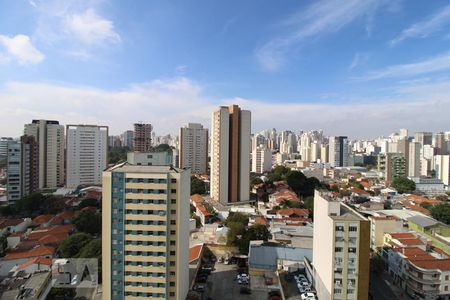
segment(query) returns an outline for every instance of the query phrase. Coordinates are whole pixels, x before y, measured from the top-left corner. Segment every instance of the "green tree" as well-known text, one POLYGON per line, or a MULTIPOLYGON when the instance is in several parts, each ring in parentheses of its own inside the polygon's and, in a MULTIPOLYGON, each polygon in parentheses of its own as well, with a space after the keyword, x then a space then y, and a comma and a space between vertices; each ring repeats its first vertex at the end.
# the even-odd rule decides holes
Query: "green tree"
POLYGON ((263 183, 262 179, 259 177, 254 177, 252 179, 251 177, 250 183, 252 189, 255 185, 257 185, 263 183))
POLYGON ((198 194, 202 195, 206 193, 205 182, 195 176, 191 176, 191 195, 198 194))
POLYGON ((269 239, 270 235, 269 231, 265 225, 257 224, 250 226, 244 233, 241 240, 239 242, 239 248, 240 252, 244 254, 248 254, 250 241, 257 240, 261 240, 266 241, 269 239))
POLYGON ((446 195, 439 195, 435 197, 437 201, 438 200, 444 202, 448 201, 448 196, 446 195))
POLYGON ((268 178, 270 182, 284 180, 286 175, 290 170, 290 169, 283 166, 276 166, 272 171, 268 173, 268 178))
POLYGON ((414 181, 410 180, 406 177, 402 176, 403 177, 396 177, 392 182, 391 186, 397 190, 397 192, 401 194, 406 193, 410 193, 414 191, 416 187, 414 181))
POLYGON ((109 149, 108 154, 109 161, 107 161, 111 164, 115 164, 123 162, 127 160, 127 152, 129 152, 131 150, 127 147, 113 147, 109 149))
POLYGON ((432 215, 435 219, 448 225, 450 225, 450 204, 444 203, 442 204, 441 204, 431 207, 430 211, 432 215))
POLYGON ((101 239, 95 239, 90 241, 81 248, 78 253, 77 257, 80 258, 95 258, 100 259, 102 254, 102 244, 101 239))
POLYGON ((313 219, 314 213, 314 196, 308 196, 303 199, 305 208, 309 210, 309 218, 313 219))
POLYGON ((225 222, 225 224, 228 228, 228 224, 232 222, 240 223, 244 225, 245 228, 248 224, 249 219, 248 216, 242 213, 238 212, 230 212, 225 222))
POLYGON ((64 239, 60 244, 58 248, 58 250, 62 257, 66 258, 77 257, 81 249, 86 245, 92 240, 92 236, 88 234, 84 233, 76 233, 64 239))
POLYGON ((7 235, 6 233, 1 236, 0 237, 0 257, 2 257, 6 255, 7 246, 8 246, 7 238, 8 234, 7 235))
POLYGON ((167 152, 172 153, 172 148, 167 144, 159 144, 161 145, 157 145, 154 149, 155 152, 167 152))
POLYGON ((46 300, 67 300, 74 299, 74 298, 76 295, 76 289, 74 288, 52 288, 47 296, 46 300))
POLYGON ((245 225, 239 222, 235 222, 231 221, 233 222, 228 222, 227 226, 229 229, 227 233, 227 244, 230 245, 238 245, 238 243, 240 239, 245 232, 245 225))
POLYGON ((392 201, 388 200, 384 201, 384 209, 392 209, 392 201))
POLYGON ((73 219, 73 223, 74 223, 78 231, 83 232, 94 235, 101 233, 101 215, 102 214, 91 211, 82 211, 80 214, 73 219))
POLYGON ((428 210, 430 210, 430 209, 432 206, 430 203, 426 202, 422 203, 421 202, 420 206, 428 210))
POLYGON ((89 198, 85 199, 83 199, 78 206, 78 209, 81 209, 87 207, 98 207, 99 205, 99 203, 97 199, 89 198))

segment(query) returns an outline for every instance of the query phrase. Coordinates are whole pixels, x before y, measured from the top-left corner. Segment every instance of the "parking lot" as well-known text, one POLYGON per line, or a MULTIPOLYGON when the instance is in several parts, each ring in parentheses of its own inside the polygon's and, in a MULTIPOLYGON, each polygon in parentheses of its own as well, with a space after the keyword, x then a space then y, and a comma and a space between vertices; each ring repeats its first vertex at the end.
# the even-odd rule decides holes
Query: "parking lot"
POLYGON ((237 265, 227 265, 220 263, 215 263, 215 269, 208 278, 204 298, 210 297, 214 300, 238 300, 243 299, 259 300, 267 298, 267 291, 261 290, 252 290, 252 293, 250 295, 246 294, 241 294, 239 289, 243 286, 238 284, 235 280, 237 273, 237 265))

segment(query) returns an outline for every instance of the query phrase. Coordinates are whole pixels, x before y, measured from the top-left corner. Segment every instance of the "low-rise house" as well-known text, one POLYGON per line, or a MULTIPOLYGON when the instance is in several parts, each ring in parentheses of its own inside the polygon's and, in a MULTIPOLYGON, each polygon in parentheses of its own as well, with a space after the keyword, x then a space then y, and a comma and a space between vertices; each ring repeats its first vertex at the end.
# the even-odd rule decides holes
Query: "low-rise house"
POLYGON ((49 214, 45 214, 47 215, 40 215, 36 217, 32 220, 32 226, 39 227, 46 227, 50 226, 50 224, 51 220, 56 216, 49 214))
POLYGON ((21 271, 26 273, 27 274, 31 274, 36 272, 49 271, 51 270, 52 263, 52 259, 48 258, 39 257, 32 259, 23 263, 19 265, 14 266, 10 271, 10 273, 21 272, 21 271))
POLYGON ((6 276, 9 272, 13 266, 22 264, 34 258, 40 257, 47 258, 51 259, 55 253, 56 249, 52 247, 44 246, 38 246, 34 248, 27 251, 16 251, 10 252, 4 257, 0 261, 0 276, 6 276))
POLYGON ((310 212, 308 209, 294 208, 284 208, 286 209, 281 209, 276 211, 276 218, 287 218, 285 217, 292 218, 301 218, 308 219, 309 217, 310 212))
POLYGON ((387 233, 401 232, 403 229, 403 221, 395 216, 369 216, 368 218, 371 224, 371 248, 375 250, 378 249, 384 245, 384 235, 387 233))
POLYGON ((21 218, 15 219, 6 218, 4 219, 0 219, 0 236, 7 234, 19 232, 24 231, 30 226, 32 222, 30 218, 26 218, 22 219, 21 218))

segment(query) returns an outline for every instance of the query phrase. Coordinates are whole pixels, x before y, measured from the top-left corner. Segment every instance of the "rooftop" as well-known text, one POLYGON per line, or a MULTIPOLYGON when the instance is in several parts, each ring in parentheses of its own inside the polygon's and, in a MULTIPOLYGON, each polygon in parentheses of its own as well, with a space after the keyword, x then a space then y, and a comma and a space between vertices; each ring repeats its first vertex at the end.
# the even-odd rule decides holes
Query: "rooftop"
POLYGON ((249 252, 249 266, 255 268, 260 268, 265 269, 276 270, 277 266, 277 260, 280 259, 286 260, 303 262, 304 257, 306 257, 310 260, 312 260, 312 249, 298 248, 283 246, 280 244, 263 243, 256 241, 256 243, 251 241, 249 252))
POLYGON ((425 228, 441 224, 443 224, 434 219, 429 217, 419 216, 415 216, 408 219, 408 222, 411 222, 418 225, 423 228, 425 228))
POLYGON ((116 165, 106 170, 108 172, 117 172, 138 173, 167 173, 171 172, 180 173, 185 171, 185 170, 177 168, 175 168, 171 166, 145 166, 131 165, 127 163, 123 163, 123 164, 116 165))

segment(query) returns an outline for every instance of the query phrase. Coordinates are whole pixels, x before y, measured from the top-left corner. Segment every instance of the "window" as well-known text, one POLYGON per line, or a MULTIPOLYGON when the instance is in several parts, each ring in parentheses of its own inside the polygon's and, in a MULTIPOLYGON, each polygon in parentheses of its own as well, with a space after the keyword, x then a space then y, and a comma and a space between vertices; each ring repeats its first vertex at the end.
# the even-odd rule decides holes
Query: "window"
POLYGON ((357 227, 355 226, 349 226, 349 231, 352 232, 356 232, 357 231, 357 227))
POLYGON ((176 183, 178 181, 176 179, 172 178, 171 181, 171 183, 176 183))
POLYGON ((175 286, 175 282, 170 282, 170 286, 173 287, 175 286))
POLYGON ((175 193, 174 194, 176 193, 176 189, 171 189, 171 193, 175 193))
POLYGON ((172 225, 176 225, 176 220, 171 220, 170 223, 172 225))
POLYGON ((342 247, 335 247, 335 252, 342 252, 342 247))
POLYGON ((447 285, 446 287, 445 285, 444 290, 447 291, 449 290, 447 285))
POLYGON ((341 289, 334 289, 334 294, 341 294, 341 289))
POLYGON ((171 199, 171 204, 176 204, 176 199, 171 199))
POLYGON ((170 266, 175 266, 176 265, 175 261, 170 261, 170 266))
POLYGON ((175 235, 176 234, 175 230, 171 230, 170 233, 171 235, 175 235))
POLYGON ((176 214, 176 210, 171 210, 171 214, 176 214))
POLYGON ((170 276, 175 276, 176 274, 176 272, 172 271, 170 272, 170 276))
POLYGON ((335 231, 344 231, 344 227, 342 226, 335 226, 335 231))
POLYGON ((176 245, 176 241, 170 241, 170 245, 172 246, 176 245))
POLYGON ((176 256, 176 251, 170 251, 170 255, 174 256, 175 254, 176 256))
POLYGON ((356 253, 356 248, 351 247, 347 249, 349 250, 348 251, 351 253, 356 253))
POLYGON ((171 292, 169 293, 171 297, 175 297, 175 292, 171 292))

